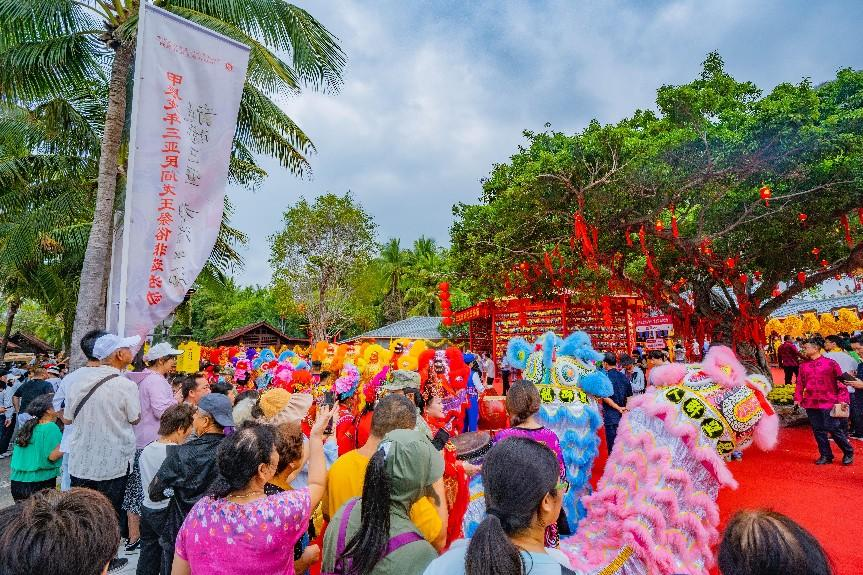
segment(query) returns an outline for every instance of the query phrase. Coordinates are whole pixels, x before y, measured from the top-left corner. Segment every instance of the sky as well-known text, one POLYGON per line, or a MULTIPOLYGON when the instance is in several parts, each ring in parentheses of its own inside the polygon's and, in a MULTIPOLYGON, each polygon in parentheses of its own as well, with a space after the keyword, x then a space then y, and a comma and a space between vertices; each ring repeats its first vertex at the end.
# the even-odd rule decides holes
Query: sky
POLYGON ((829 1, 682 0, 678 1, 449 1, 332 0, 321 2, 296 1, 336 35, 347 57, 343 86, 335 95, 308 91, 279 103, 316 144, 309 177, 298 179, 271 161, 262 161, 270 175, 258 190, 234 189, 228 191, 237 210, 231 222, 250 236, 242 251, 246 267, 234 274, 240 284, 267 284, 270 280, 268 237, 281 228, 283 211, 299 199, 350 191, 378 225, 378 241, 399 237, 406 248, 421 234, 448 245, 453 203, 477 203, 483 179, 495 163, 506 162, 524 140, 522 130, 542 131, 548 122, 552 129, 572 133, 583 129, 591 119, 613 124, 640 108, 655 108, 655 92, 663 84, 684 84, 699 75, 701 63, 709 51, 718 50, 732 76, 769 90, 781 82, 797 82, 806 77, 817 83, 831 79, 841 67, 863 68, 863 0, 829 1))

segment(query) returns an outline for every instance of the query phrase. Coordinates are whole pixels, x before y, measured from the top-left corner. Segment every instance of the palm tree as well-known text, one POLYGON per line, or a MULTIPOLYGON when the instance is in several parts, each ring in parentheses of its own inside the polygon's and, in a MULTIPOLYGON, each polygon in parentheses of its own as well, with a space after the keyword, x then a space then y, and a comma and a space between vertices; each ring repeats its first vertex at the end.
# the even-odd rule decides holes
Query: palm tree
MULTIPOLYGON (((86 331, 102 324, 117 189, 122 162, 121 147, 125 136, 127 95, 134 53, 139 0, 0 0, 0 100, 35 104, 63 96, 71 90, 82 91, 104 85, 107 103, 100 143, 95 207, 83 262, 72 339, 76 342, 86 331)), ((232 158, 232 173, 237 177, 245 172, 259 178, 262 171, 255 164, 252 154, 265 154, 277 158, 283 167, 298 175, 308 168, 307 154, 315 150, 310 140, 295 123, 274 104, 270 97, 297 94, 303 85, 316 89, 338 89, 345 58, 334 37, 305 11, 282 0, 156 0, 158 6, 251 46, 249 68, 240 108, 232 158), (290 56, 290 63, 284 61, 273 52, 284 52, 290 56)), ((83 364, 83 356, 73 345, 73 364, 83 364)))
POLYGON ((410 262, 410 253, 400 248, 400 240, 397 238, 392 238, 381 248, 380 258, 383 264, 387 280, 387 291, 384 297, 386 301, 390 301, 397 311, 397 319, 401 320, 405 318, 403 285, 403 277, 410 262))

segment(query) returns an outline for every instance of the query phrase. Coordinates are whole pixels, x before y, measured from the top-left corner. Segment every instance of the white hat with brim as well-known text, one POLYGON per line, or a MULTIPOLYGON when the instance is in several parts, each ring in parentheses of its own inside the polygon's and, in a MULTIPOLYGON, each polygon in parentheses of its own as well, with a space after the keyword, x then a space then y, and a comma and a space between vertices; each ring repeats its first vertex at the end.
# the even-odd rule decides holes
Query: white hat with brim
POLYGON ((109 357, 118 350, 126 348, 132 349, 136 349, 141 341, 141 337, 137 335, 123 338, 113 334, 106 334, 97 339, 93 348, 93 355, 101 361, 109 357))
POLYGON ((162 342, 150 348, 148 352, 144 356, 144 360, 150 362, 168 356, 178 356, 185 353, 181 350, 173 348, 168 342, 162 342))

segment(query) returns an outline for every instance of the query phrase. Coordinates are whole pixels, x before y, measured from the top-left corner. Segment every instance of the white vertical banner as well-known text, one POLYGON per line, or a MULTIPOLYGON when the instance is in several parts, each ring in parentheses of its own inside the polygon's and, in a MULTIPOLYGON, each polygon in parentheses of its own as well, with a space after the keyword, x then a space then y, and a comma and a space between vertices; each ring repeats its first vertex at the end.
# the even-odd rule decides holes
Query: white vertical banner
POLYGON ((210 255, 220 227, 231 150, 249 57, 249 47, 149 4, 141 3, 135 65, 130 138, 130 151, 121 252, 112 273, 111 308, 107 323, 121 335, 147 335, 180 304, 210 255))

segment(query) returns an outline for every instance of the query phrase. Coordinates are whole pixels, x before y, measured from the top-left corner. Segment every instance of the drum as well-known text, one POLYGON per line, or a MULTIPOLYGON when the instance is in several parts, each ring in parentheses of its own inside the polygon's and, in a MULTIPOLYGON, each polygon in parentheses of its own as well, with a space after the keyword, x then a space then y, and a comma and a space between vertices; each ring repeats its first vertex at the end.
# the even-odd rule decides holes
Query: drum
POLYGON ((480 399, 479 408, 480 417, 479 428, 486 430, 497 430, 509 427, 509 418, 506 409, 506 396, 483 395, 480 399))
POLYGON ((459 434, 450 440, 456 448, 456 455, 459 460, 475 462, 482 459, 491 446, 491 435, 485 431, 478 431, 459 434))

